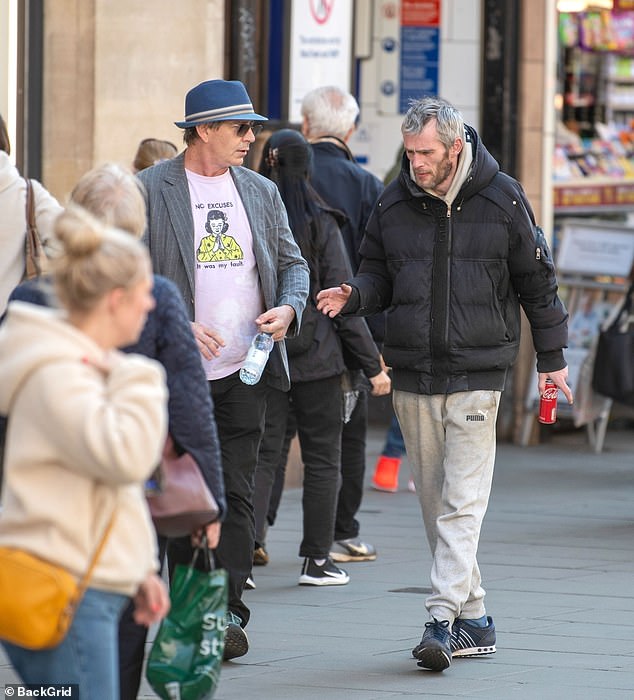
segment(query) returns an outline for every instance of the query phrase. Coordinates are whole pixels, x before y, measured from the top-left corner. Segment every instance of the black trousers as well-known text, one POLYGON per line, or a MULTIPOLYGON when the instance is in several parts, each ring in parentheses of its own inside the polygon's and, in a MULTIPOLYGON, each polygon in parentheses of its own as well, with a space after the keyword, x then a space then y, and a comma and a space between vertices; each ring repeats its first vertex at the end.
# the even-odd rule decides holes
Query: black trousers
POLYGON ((358 537, 360 526, 356 516, 360 508, 362 499, 366 464, 366 441, 368 414, 368 392, 361 391, 349 422, 343 425, 342 438, 341 471, 341 486, 338 498, 336 514, 334 540, 340 540, 358 537))
MULTIPOLYGON (((243 628, 248 622, 251 612, 242 599, 246 579, 251 574, 254 546, 254 533, 255 529, 253 503, 254 480, 258 451, 264 428, 264 419, 266 404, 266 374, 258 384, 250 386, 241 382, 237 372, 229 376, 209 383, 220 442, 227 507, 227 512, 222 525, 219 545, 214 552, 216 566, 227 570, 229 577, 228 609, 241 618, 243 628)), ((190 564, 193 552, 188 537, 170 540, 167 553, 170 570, 178 563, 190 564)), ((204 563, 200 557, 196 566, 205 567, 204 563)))
POLYGON ((298 551, 301 557, 324 558, 328 556, 333 539, 336 504, 340 478, 342 418, 341 413, 341 378, 337 376, 317 381, 293 383, 289 393, 268 390, 266 429, 262 442, 256 475, 256 493, 254 497, 257 521, 264 524, 269 510, 269 502, 287 432, 287 419, 291 406, 296 420, 304 468, 304 476, 302 502, 303 508, 303 537, 298 551))
MULTIPOLYGON (((295 416, 292 410, 292 402, 291 405, 291 410, 287 418, 286 433, 278 466, 271 491, 266 519, 261 530, 258 530, 258 512, 256 506, 256 545, 265 543, 267 527, 274 525, 284 489, 286 469, 291 442, 297 432, 297 428, 295 416), (263 538, 258 540, 259 535, 263 538)), ((257 483, 257 469, 256 471, 256 485, 257 483)))
MULTIPOLYGON (((366 464, 366 444, 368 409, 368 394, 362 391, 349 422, 344 424, 342 432, 341 483, 337 504, 334 539, 339 540, 359 537, 360 525, 356 517, 362 501, 366 464)), ((286 432, 278 465, 275 471, 272 486, 266 487, 271 475, 262 474, 259 464, 256 473, 256 492, 254 498, 256 517, 256 546, 265 544, 267 527, 274 524, 282 495, 290 443, 296 432, 296 422, 291 404, 291 410, 287 418, 286 432), (268 497, 268 509, 266 505, 268 497)), ((266 425, 279 425, 280 417, 267 408, 266 425)), ((264 460, 264 464, 269 464, 268 460, 264 460)))
POLYGON ((281 497, 290 442, 295 433, 295 421, 288 394, 269 388, 267 397, 264 434, 260 446, 255 476, 255 485, 253 498, 255 521, 255 547, 265 546, 267 526, 272 523, 270 517, 274 520, 281 497))
MULTIPOLYGON (((136 700, 140 687, 148 629, 145 625, 139 625, 133 620, 134 604, 132 600, 124 610, 119 622, 119 662, 120 700, 136 700)), ((157 535, 159 550, 159 559, 162 570, 165 554, 167 541, 164 537, 157 535)))

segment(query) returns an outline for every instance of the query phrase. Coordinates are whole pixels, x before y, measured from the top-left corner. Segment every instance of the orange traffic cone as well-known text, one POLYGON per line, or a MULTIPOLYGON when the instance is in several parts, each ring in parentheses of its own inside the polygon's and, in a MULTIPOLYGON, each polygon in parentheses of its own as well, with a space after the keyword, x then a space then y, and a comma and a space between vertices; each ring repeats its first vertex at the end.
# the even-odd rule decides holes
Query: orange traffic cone
POLYGON ((388 457, 381 455, 378 460, 376 465, 374 474, 372 478, 372 487, 380 491, 393 492, 398 491, 398 476, 401 458, 388 457))

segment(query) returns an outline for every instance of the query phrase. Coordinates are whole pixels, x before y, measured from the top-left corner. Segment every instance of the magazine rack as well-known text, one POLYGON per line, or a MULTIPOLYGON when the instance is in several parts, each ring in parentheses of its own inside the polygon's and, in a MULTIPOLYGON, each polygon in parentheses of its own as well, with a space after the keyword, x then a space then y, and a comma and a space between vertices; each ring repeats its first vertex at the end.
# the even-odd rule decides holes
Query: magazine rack
MULTIPOLYGON (((569 374, 568 381, 576 401, 571 407, 561 393, 557 408, 558 418, 574 420, 575 427, 586 427, 589 442, 597 454, 602 451, 613 401, 595 393, 591 386, 593 356, 600 327, 615 305, 627 291, 634 260, 634 228, 603 221, 570 219, 563 224, 561 235, 561 243, 556 261, 558 282, 569 313, 569 346, 565 351, 569 374)), ((539 400, 536 383, 533 379, 527 391, 524 406, 525 410, 521 428, 520 444, 525 446, 529 443, 538 412, 539 400)))

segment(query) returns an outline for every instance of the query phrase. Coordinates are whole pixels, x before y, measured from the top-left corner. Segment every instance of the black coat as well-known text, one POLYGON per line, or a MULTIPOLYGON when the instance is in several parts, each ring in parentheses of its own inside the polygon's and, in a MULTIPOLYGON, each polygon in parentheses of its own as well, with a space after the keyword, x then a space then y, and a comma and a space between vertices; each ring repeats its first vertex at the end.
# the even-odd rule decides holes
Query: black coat
MULTIPOLYGON (((349 152, 331 142, 325 141, 312 143, 313 165, 311 173, 311 184, 326 203, 331 207, 345 214, 346 219, 340 226, 341 232, 352 270, 356 272, 360 263, 360 247, 365 231, 366 225, 376 202, 383 190, 383 183, 373 174, 361 166, 354 160, 349 152)), ((366 318, 376 344, 383 342, 385 322, 384 313, 366 318)), ((344 352, 347 367, 357 369, 358 365, 349 354, 344 352)))
POLYGON ((534 225, 531 208, 519 183, 501 172, 498 165, 479 140, 475 131, 467 126, 468 140, 464 147, 472 147, 473 160, 471 170, 449 211, 445 202, 421 190, 409 177, 409 162, 405 156, 400 176, 387 187, 373 211, 361 249, 362 260, 358 274, 350 282, 356 290, 343 311, 365 315, 387 309, 384 355, 387 364, 394 368, 394 388, 424 394, 439 394, 481 389, 503 390, 507 370, 516 359, 520 338, 520 304, 529 319, 538 358, 538 371, 547 372, 565 367, 562 349, 567 343, 567 312, 558 297, 553 261, 543 236, 534 225))
POLYGON ((360 318, 344 318, 332 319, 316 311, 316 294, 321 289, 336 285, 349 276, 351 272, 341 235, 336 214, 324 207, 318 207, 319 226, 312 225, 313 243, 317 252, 318 270, 311 270, 311 288, 303 316, 299 342, 308 346, 299 354, 294 354, 292 340, 288 346, 291 383, 312 381, 342 374, 346 368, 344 361, 343 350, 354 360, 357 367, 363 370, 367 377, 377 376, 381 370, 379 354, 365 320, 360 318), (306 333, 310 342, 303 343, 306 333))
POLYGON ((312 144, 313 164, 311 175, 311 184, 326 203, 331 207, 344 213, 348 219, 341 225, 341 231, 352 269, 356 271, 360 261, 359 249, 366 225, 375 203, 383 190, 383 183, 374 175, 360 166, 341 148, 331 142, 317 142, 312 144))

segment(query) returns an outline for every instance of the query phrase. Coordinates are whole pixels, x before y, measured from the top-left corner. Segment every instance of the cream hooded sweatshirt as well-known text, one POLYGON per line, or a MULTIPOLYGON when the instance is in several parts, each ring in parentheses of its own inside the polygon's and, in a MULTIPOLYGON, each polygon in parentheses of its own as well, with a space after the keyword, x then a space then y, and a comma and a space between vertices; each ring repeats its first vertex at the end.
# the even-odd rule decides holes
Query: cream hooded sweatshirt
MULTIPOLYGON (((16 168, 11 162, 8 153, 0 151, 0 305, 0 315, 4 312, 10 294, 23 278, 25 271, 26 200, 26 183, 16 168)), ((49 255, 54 248, 54 223, 62 208, 54 197, 38 182, 34 180, 33 185, 35 219, 38 233, 49 255)))
POLYGON ((0 413, 9 416, 4 459, 4 479, 0 517, 0 545, 20 548, 60 565, 79 577, 85 570, 112 511, 116 507, 114 525, 95 570, 90 587, 132 595, 146 575, 157 569, 155 537, 144 496, 144 481, 159 462, 167 427, 167 393, 163 368, 154 360, 116 352, 109 354, 110 372, 96 368, 104 363, 104 351, 55 311, 22 302, 11 302, 0 330, 0 413))

